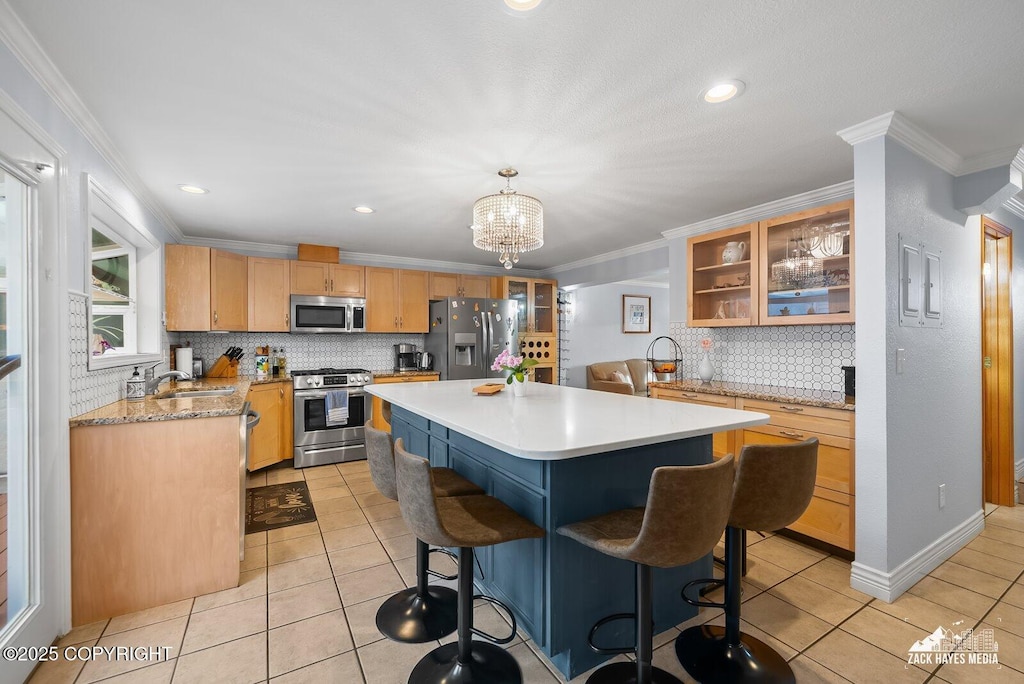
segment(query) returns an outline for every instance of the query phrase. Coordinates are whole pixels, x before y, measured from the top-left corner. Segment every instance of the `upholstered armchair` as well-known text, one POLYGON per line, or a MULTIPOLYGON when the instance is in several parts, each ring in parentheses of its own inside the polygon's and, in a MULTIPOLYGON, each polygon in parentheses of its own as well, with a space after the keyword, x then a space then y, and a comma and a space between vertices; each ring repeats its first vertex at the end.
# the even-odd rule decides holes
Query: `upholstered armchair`
POLYGON ((630 359, 623 361, 613 361, 596 363, 587 366, 587 388, 602 391, 641 396, 647 396, 647 384, 649 376, 649 363, 644 359, 630 359))

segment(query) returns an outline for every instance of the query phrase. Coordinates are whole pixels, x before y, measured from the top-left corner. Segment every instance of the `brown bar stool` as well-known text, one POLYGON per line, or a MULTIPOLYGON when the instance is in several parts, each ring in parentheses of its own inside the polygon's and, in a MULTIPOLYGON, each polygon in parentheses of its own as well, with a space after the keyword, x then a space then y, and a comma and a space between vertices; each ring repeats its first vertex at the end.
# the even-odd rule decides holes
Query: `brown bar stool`
POLYGON ((598 621, 591 630, 588 641, 594 651, 605 655, 635 651, 636 663, 610 663, 588 677, 587 684, 681 684, 680 680, 671 674, 653 666, 653 567, 673 567, 688 564, 711 552, 724 531, 729 515, 733 483, 733 457, 729 455, 712 464, 696 466, 668 466, 656 468, 652 475, 646 507, 619 510, 558 528, 557 532, 600 552, 636 564, 635 613, 611 615, 598 621), (618 619, 634 619, 636 624, 636 642, 633 648, 601 648, 594 644, 595 634, 601 626, 618 619))
POLYGON ((473 578, 474 548, 522 539, 544 537, 544 530, 523 517, 494 497, 483 495, 440 497, 437 491, 435 470, 425 461, 404 451, 399 440, 395 446, 398 492, 403 518, 419 539, 434 545, 459 548, 458 584, 458 641, 435 648, 418 662, 409 677, 409 684, 522 684, 521 671, 514 657, 499 646, 471 639, 475 634, 500 644, 509 643, 516 635, 515 615, 501 602, 487 596, 473 594, 473 578), (501 607, 511 616, 512 632, 507 638, 497 638, 473 627, 473 602, 478 597, 501 607))
MULTIPOLYGON (((688 628, 675 640, 677 658, 689 674, 702 683, 758 682, 795 683, 794 673, 783 657, 761 641, 740 631, 741 565, 744 549, 743 530, 774 531, 790 525, 804 513, 813 495, 816 472, 818 439, 812 438, 801 443, 784 445, 745 445, 739 456, 732 505, 726 534, 725 603, 699 602, 683 596, 690 604, 725 608, 726 628, 706 625, 688 628)), ((698 580, 686 586, 707 582, 712 580, 698 580)))
MULTIPOLYGON (((450 588, 428 584, 427 574, 449 580, 456 577, 443 575, 429 569, 429 554, 433 552, 449 553, 442 549, 430 549, 428 545, 417 537, 416 570, 417 582, 415 586, 396 593, 383 603, 376 614, 376 625, 383 635, 393 640, 408 643, 422 643, 439 639, 455 631, 457 624, 457 593, 450 588)), ((384 496, 394 500, 398 499, 393 446, 390 433, 373 428, 368 421, 364 426, 368 462, 373 483, 384 496)), ((447 468, 433 468, 435 488, 438 496, 457 496, 484 493, 481 488, 447 468)))

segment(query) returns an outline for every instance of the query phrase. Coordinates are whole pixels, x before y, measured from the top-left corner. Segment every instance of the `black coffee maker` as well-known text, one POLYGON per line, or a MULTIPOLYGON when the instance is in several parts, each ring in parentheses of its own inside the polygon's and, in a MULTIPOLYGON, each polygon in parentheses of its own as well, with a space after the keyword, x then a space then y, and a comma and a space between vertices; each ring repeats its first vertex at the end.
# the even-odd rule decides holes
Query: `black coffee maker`
POLYGON ((853 398, 855 395, 855 366, 842 366, 841 369, 844 374, 844 384, 845 394, 847 398, 853 398))

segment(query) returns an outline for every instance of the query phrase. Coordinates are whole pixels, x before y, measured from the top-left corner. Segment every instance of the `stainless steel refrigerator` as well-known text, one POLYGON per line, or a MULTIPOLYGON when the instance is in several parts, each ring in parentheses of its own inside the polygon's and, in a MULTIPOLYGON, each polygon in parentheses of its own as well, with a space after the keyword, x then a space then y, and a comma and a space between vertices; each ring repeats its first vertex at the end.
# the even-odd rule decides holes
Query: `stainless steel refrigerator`
POLYGON ((518 303, 512 300, 481 298, 465 298, 453 297, 430 304, 430 328, 425 341, 425 350, 433 355, 435 360, 435 370, 440 371, 440 380, 447 380, 504 377, 505 371, 492 371, 491 366, 494 360, 504 348, 518 354, 518 303))

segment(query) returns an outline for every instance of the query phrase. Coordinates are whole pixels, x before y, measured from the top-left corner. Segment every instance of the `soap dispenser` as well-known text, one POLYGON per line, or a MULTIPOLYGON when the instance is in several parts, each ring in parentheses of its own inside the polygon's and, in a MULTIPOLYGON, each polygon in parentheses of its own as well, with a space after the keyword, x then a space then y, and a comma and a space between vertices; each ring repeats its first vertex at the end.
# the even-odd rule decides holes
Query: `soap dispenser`
POLYGON ((127 381, 126 399, 129 401, 144 401, 146 395, 145 391, 146 383, 143 377, 139 375, 138 367, 135 367, 132 375, 127 381))

